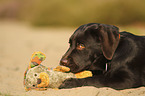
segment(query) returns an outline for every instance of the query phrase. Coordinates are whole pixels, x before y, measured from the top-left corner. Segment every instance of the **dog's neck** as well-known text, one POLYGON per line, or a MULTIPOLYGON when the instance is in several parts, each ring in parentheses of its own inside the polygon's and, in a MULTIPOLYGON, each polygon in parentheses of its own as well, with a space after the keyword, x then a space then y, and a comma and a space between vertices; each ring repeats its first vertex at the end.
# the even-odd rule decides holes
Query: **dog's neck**
POLYGON ((110 66, 108 66, 110 61, 108 60, 102 55, 103 56, 99 59, 95 59, 89 68, 90 72, 91 71, 99 70, 103 72, 105 71, 108 71, 108 67, 110 66))

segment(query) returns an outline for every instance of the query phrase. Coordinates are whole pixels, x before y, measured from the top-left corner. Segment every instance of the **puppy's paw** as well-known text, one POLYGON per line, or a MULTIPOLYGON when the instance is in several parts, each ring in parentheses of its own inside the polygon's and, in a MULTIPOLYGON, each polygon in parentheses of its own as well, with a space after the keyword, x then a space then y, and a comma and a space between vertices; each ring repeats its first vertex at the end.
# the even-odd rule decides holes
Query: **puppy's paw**
POLYGON ((72 79, 68 79, 63 82, 59 87, 59 89, 64 89, 69 88, 80 87, 81 86, 81 82, 79 82, 79 79, 71 78, 72 79))

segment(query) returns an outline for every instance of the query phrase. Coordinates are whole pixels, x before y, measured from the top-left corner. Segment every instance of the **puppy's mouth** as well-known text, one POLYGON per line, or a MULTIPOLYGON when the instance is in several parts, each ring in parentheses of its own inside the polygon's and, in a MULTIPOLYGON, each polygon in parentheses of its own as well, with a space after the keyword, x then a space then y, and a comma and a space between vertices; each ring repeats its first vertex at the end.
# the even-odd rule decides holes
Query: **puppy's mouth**
POLYGON ((80 73, 79 68, 77 65, 73 64, 70 65, 74 65, 69 67, 71 72, 74 73, 78 73, 79 71, 80 73))
POLYGON ((61 64, 59 65, 65 66, 69 68, 70 68, 70 72, 74 73, 78 73, 79 71, 79 67, 75 64, 70 63, 66 65, 61 64))
POLYGON ((77 65, 72 59, 68 59, 67 62, 68 63, 63 64, 65 63, 60 63, 60 65, 65 66, 69 68, 70 68, 70 72, 75 73, 76 73, 80 72, 79 68, 80 69, 78 65, 77 67, 77 65))

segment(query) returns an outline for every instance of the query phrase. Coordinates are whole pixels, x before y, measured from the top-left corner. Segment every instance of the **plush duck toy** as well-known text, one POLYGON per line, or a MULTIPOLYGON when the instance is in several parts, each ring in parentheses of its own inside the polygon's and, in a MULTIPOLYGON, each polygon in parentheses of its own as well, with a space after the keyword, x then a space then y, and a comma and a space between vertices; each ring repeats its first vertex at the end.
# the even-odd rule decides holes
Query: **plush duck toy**
POLYGON ((34 52, 32 55, 30 62, 27 69, 24 74, 24 86, 26 91, 28 91, 32 89, 41 90, 46 90, 48 88, 58 88, 62 83, 65 79, 72 78, 82 78, 91 77, 92 75, 93 74, 89 71, 85 71, 78 73, 74 74, 70 72, 69 73, 70 69, 68 68, 63 66, 59 66, 53 69, 53 68, 46 67, 41 64, 41 62, 45 60, 46 56, 41 52, 34 52))

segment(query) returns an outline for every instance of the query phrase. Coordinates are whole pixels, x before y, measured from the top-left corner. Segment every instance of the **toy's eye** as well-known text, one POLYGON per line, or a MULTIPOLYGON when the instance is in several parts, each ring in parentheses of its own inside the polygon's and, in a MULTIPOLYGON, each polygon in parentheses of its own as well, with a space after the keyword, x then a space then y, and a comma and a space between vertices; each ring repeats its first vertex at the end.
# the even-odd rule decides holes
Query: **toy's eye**
POLYGON ((83 50, 85 48, 84 44, 77 44, 77 49, 79 50, 83 50))
POLYGON ((34 74, 34 76, 37 76, 37 74, 34 74))
POLYGON ((35 87, 35 85, 32 86, 35 87))

